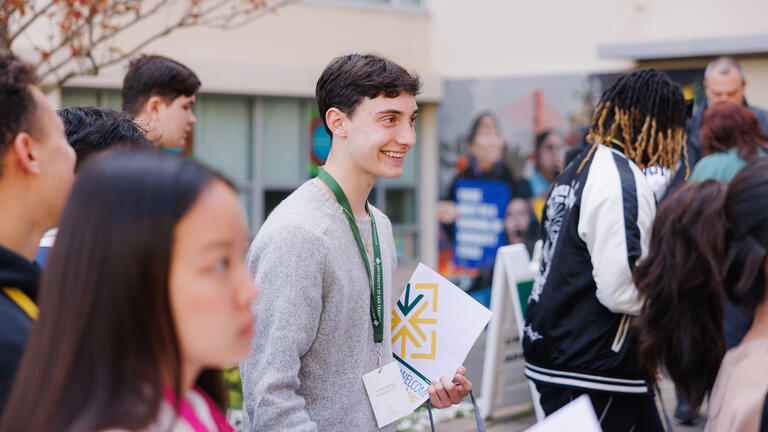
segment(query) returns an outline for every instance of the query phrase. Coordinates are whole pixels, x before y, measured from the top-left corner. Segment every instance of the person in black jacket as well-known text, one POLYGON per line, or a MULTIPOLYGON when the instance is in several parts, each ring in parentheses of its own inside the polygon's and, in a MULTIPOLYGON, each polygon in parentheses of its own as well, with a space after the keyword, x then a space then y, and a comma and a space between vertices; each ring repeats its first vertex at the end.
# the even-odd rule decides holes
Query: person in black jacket
POLYGON ((43 233, 55 225, 63 207, 74 178, 75 153, 65 138, 63 123, 53 110, 44 95, 35 85, 37 79, 33 68, 7 52, 0 52, 0 209, 0 310, 0 404, 1 412, 9 393, 31 328, 37 314, 36 299, 40 270, 32 261, 43 233))
POLYGON ((547 416, 581 394, 589 395, 604 431, 661 431, 662 427, 653 399, 652 377, 638 367, 631 318, 639 313, 642 305, 632 279, 634 265, 647 249, 648 237, 656 208, 654 192, 641 170, 651 166, 673 171, 680 162, 685 138, 686 104, 679 86, 671 81, 666 74, 653 69, 643 69, 623 75, 603 95, 595 111, 588 139, 592 145, 585 148, 555 181, 544 210, 542 261, 526 311, 523 343, 526 376, 535 382, 541 396, 541 404, 547 416))

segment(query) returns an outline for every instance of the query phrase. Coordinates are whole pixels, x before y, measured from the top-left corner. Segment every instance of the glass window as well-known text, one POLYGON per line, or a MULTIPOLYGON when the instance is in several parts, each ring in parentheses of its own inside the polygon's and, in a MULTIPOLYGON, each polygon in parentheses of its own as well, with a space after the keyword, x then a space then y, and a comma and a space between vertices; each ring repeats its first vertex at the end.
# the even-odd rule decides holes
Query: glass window
POLYGON ((411 263, 418 262, 418 234, 414 231, 411 230, 407 231, 395 231, 393 234, 395 247, 398 263, 399 266, 405 263, 411 263))
POLYGON ((119 112, 121 109, 122 100, 121 91, 116 89, 70 88, 63 88, 61 91, 61 107, 64 108, 76 107, 93 106, 107 107, 119 112))
POLYGON ((61 107, 66 108, 88 106, 99 106, 99 89, 71 88, 63 88, 61 91, 61 107))
POLYGON ((118 112, 122 111, 122 99, 121 90, 110 89, 104 91, 104 99, 102 102, 108 107, 118 112))
POLYGON ((251 107, 250 99, 245 97, 224 95, 199 95, 197 99, 197 119, 194 148, 195 157, 213 167, 240 184, 249 183, 251 176, 251 107))
POLYGON ((238 189, 238 195, 245 209, 250 225, 252 220, 251 215, 251 150, 252 132, 251 99, 247 97, 224 95, 198 95, 195 106, 197 122, 194 127, 195 135, 193 152, 195 158, 209 165, 234 181, 238 189))
POLYGON ((263 157, 261 163, 261 176, 266 186, 285 187, 296 187, 307 178, 306 169, 302 169, 303 132, 302 109, 301 100, 284 98, 264 98, 263 103, 263 157))
POLYGON ((410 188, 404 189, 386 188, 386 210, 385 212, 390 219, 391 223, 395 225, 404 224, 414 224, 417 222, 416 213, 416 206, 415 191, 410 188))
POLYGON ((264 210, 264 219, 266 219, 272 211, 279 203, 290 195, 293 191, 293 189, 289 189, 287 190, 271 190, 265 191, 264 210))

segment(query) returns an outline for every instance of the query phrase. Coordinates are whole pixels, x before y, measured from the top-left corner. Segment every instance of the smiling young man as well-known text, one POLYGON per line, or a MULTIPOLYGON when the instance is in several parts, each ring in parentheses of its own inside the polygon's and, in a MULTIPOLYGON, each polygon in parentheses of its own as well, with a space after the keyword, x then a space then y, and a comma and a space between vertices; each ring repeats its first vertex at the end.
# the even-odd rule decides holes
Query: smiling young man
MULTIPOLYGON (((316 94, 319 111, 327 131, 332 137, 331 151, 319 177, 306 182, 281 203, 269 216, 251 246, 247 261, 264 293, 256 306, 258 314, 257 334, 249 357, 241 367, 244 395, 245 424, 248 431, 366 431, 379 430, 363 384, 362 376, 393 361, 390 328, 391 287, 396 261, 391 224, 385 215, 366 201, 378 177, 394 178, 401 175, 403 159, 415 144, 414 122, 418 113, 415 97, 420 87, 419 79, 388 59, 372 55, 347 55, 332 60, 318 80, 316 94)), ((458 403, 472 388, 461 369, 452 381, 444 376, 430 388, 431 401, 436 408, 458 403)), ((393 431, 394 424, 383 429, 393 431)))
POLYGON ((192 110, 201 83, 193 71, 176 61, 166 57, 154 55, 150 56, 144 55, 132 61, 129 65, 129 69, 124 79, 122 91, 122 110, 130 116, 146 133, 147 137, 156 147, 173 151, 183 150, 189 138, 192 125, 197 121, 192 110))

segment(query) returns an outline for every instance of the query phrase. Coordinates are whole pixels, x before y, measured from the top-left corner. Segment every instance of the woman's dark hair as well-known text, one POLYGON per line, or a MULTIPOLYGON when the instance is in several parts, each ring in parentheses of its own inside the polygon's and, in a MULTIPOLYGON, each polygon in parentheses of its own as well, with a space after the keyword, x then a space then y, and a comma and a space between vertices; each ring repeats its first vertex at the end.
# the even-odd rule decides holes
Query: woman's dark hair
POLYGON ((616 82, 604 92, 594 112, 592 124, 586 140, 593 144, 590 152, 579 167, 579 173, 589 160, 599 144, 616 145, 616 141, 621 143, 620 150, 640 167, 659 166, 675 172, 682 157, 688 172, 685 128, 688 115, 688 105, 679 86, 664 73, 655 69, 640 69, 620 76, 616 82))
POLYGON ((638 262, 634 272, 636 287, 644 302, 642 311, 637 320, 640 362, 649 372, 654 372, 659 363, 665 366, 681 393, 687 397, 693 412, 701 403, 703 396, 713 383, 722 357, 725 351, 725 342, 722 328, 724 295, 720 278, 725 241, 723 229, 726 225, 723 207, 726 191, 726 185, 712 180, 683 186, 661 204, 653 224, 647 257, 638 262), (697 351, 705 347, 710 354, 702 355, 697 351))
POLYGON ((745 106, 727 102, 722 102, 709 107, 704 113, 700 138, 702 144, 703 156, 718 152, 726 152, 735 147, 740 157, 747 161, 753 160, 757 155, 757 149, 768 151, 768 138, 762 130, 754 113, 745 106))
POLYGON ((725 349, 723 322, 725 295, 738 306, 750 309, 764 301, 766 288, 765 265, 768 242, 768 158, 762 158, 749 164, 734 177, 728 186, 710 180, 702 183, 687 185, 675 192, 661 205, 654 221, 647 257, 639 262, 634 272, 635 284, 644 302, 642 311, 637 320, 640 364, 652 372, 659 365, 665 366, 682 395, 688 399, 694 413, 714 383, 725 349))
MULTIPOLYGON (((114 428, 132 430, 143 429, 156 420, 165 388, 169 387, 180 393, 181 355, 170 303, 168 285, 175 226, 206 187, 215 180, 226 181, 219 175, 197 163, 160 152, 117 150, 91 158, 80 172, 62 216, 59 232, 41 283, 40 298, 40 318, 32 332, 0 427, 1 431, 90 431, 114 428)), ((208 369, 199 376, 197 383, 220 407, 226 406, 222 372, 208 369)))
POLYGON ((766 279, 764 267, 768 242, 768 158, 761 158, 745 166, 730 182, 724 208, 728 227, 726 234, 727 243, 722 278, 726 294, 735 304, 752 309, 765 300, 766 279))

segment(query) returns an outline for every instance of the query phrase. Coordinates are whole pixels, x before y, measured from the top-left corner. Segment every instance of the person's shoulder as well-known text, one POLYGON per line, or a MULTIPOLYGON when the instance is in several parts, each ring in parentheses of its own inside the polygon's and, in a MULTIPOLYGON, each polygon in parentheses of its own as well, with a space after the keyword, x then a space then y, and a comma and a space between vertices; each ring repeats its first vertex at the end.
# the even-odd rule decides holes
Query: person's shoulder
POLYGON ((689 181, 694 182, 698 182, 706 180, 729 181, 745 164, 735 150, 727 152, 720 152, 708 155, 700 159, 693 168, 690 176, 689 181))
POLYGON ((748 105, 748 108, 754 112, 758 117, 768 118, 768 110, 767 110, 763 108, 752 105, 748 105))
POLYGON ((335 201, 311 180, 302 185, 281 202, 270 214, 259 230, 252 244, 251 251, 273 247, 310 247, 317 246, 322 243, 333 217, 335 201))

